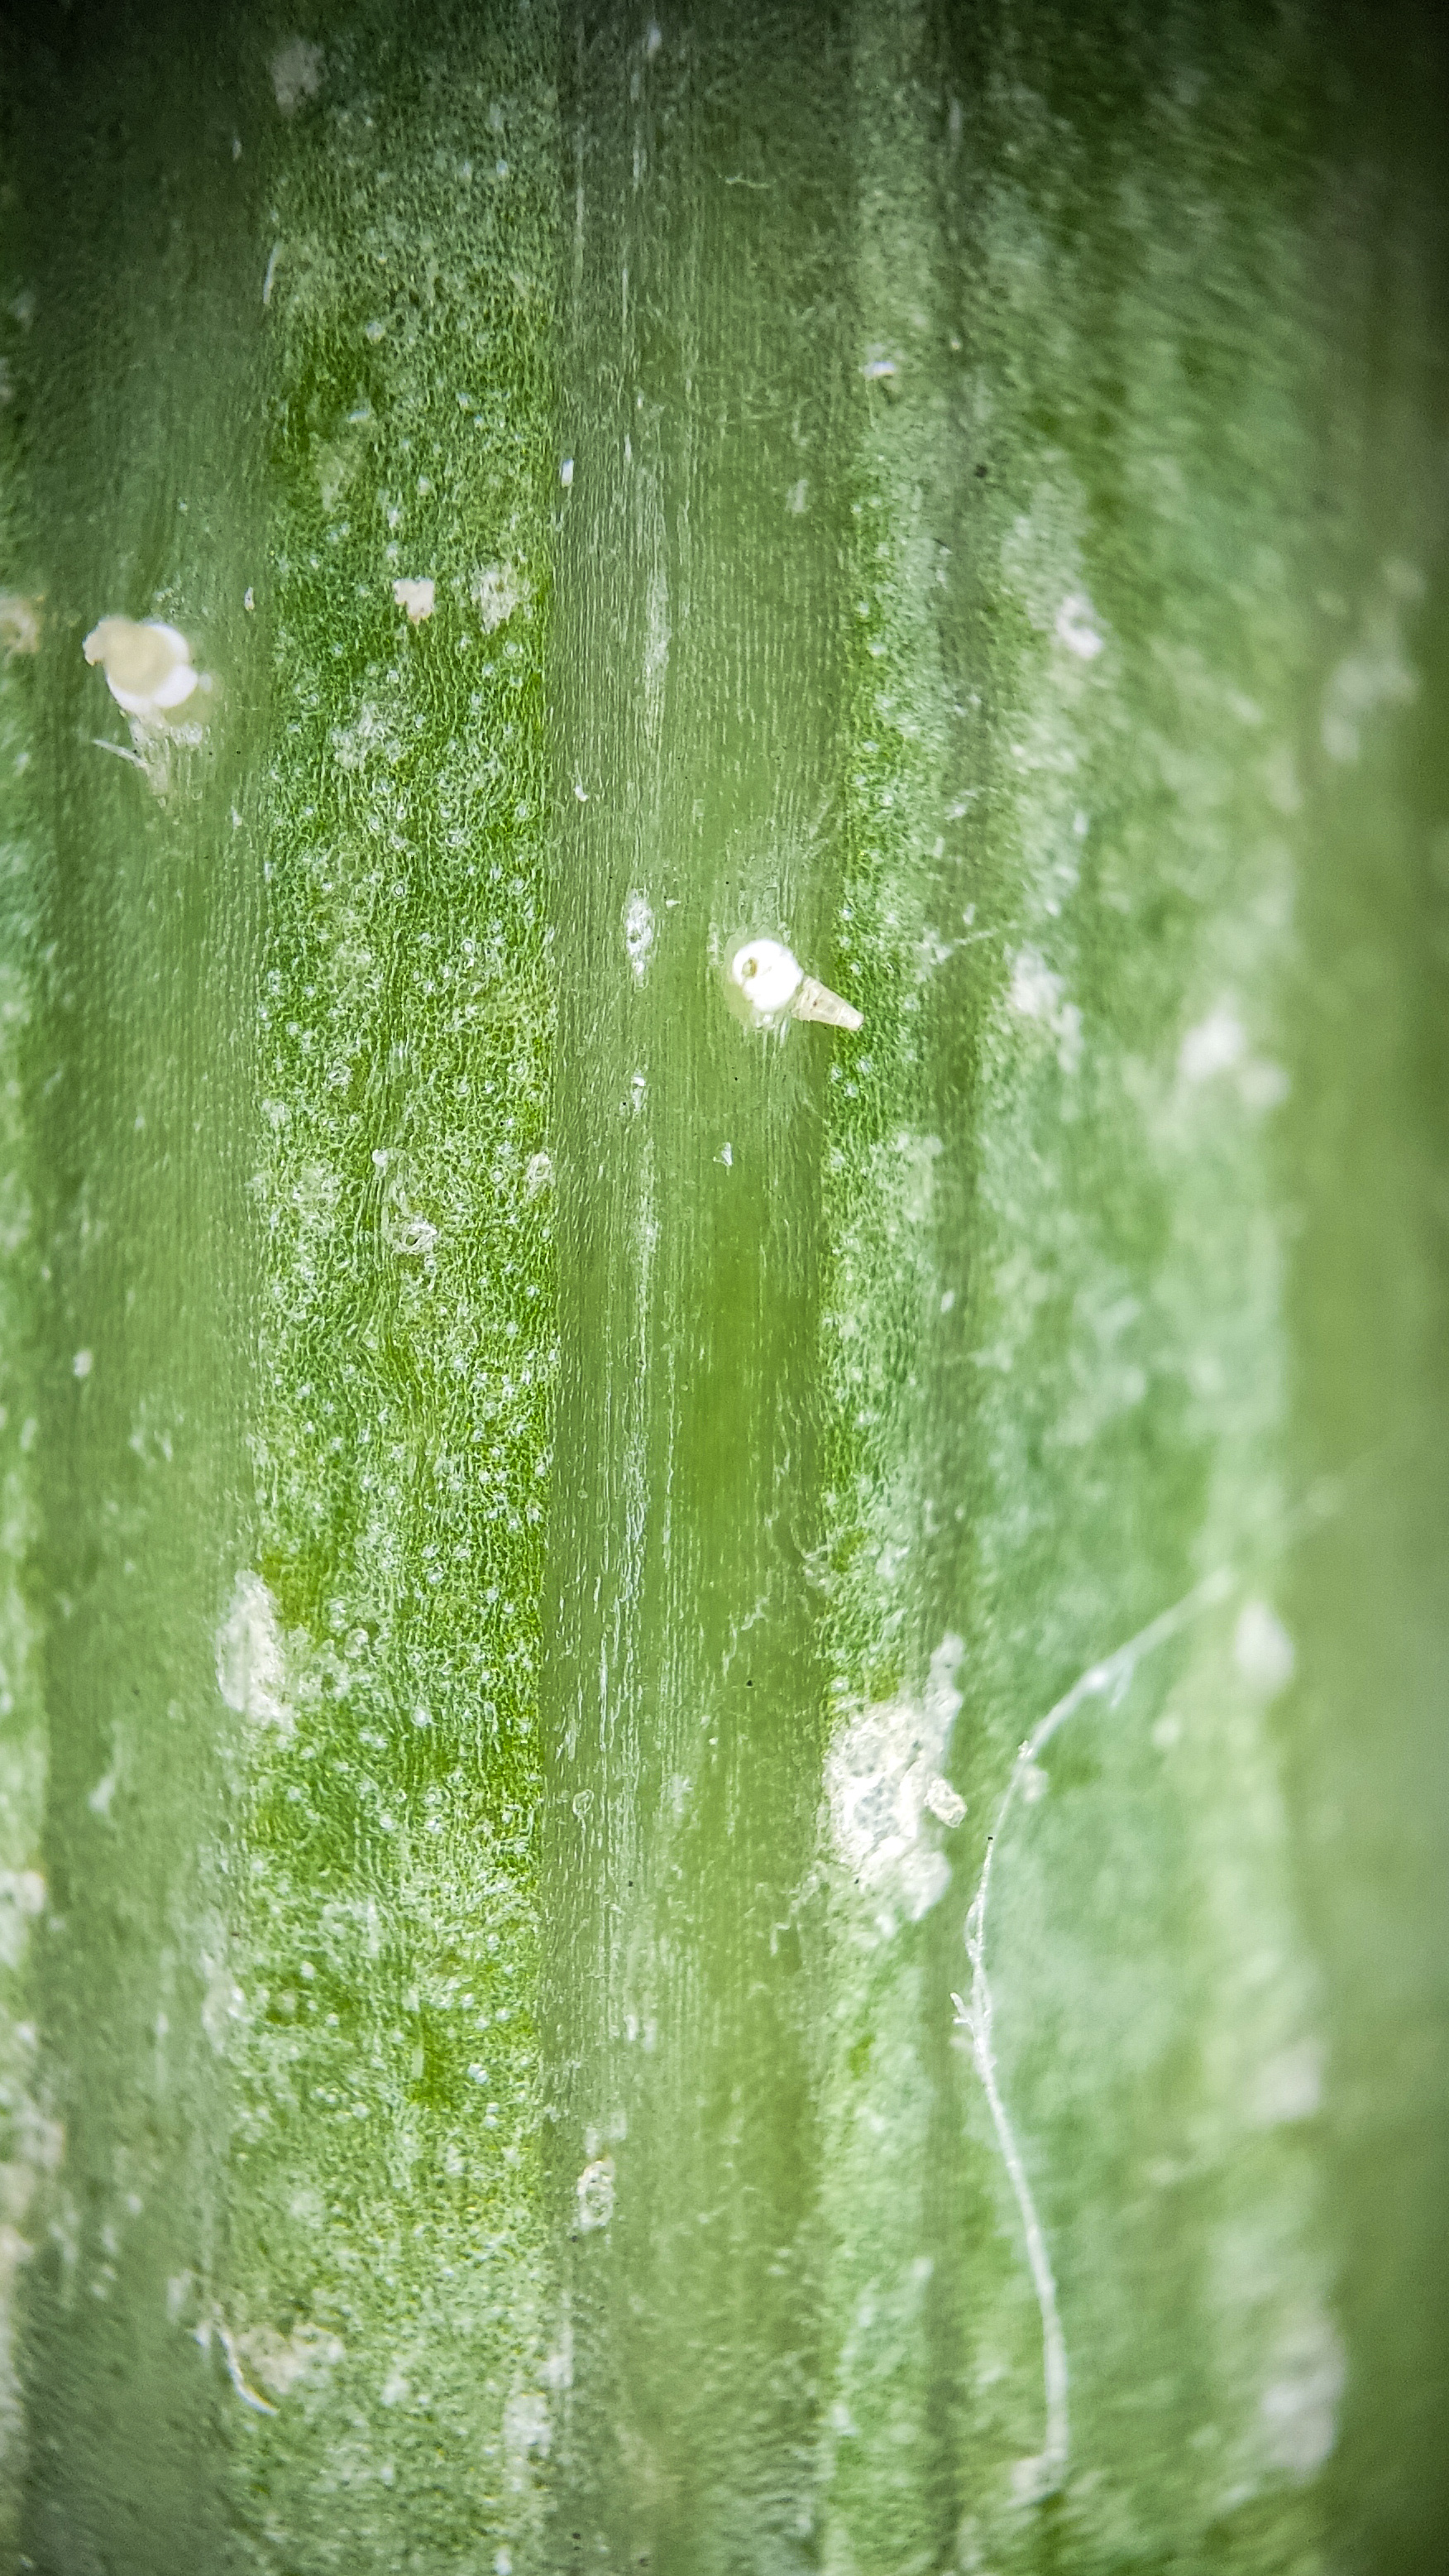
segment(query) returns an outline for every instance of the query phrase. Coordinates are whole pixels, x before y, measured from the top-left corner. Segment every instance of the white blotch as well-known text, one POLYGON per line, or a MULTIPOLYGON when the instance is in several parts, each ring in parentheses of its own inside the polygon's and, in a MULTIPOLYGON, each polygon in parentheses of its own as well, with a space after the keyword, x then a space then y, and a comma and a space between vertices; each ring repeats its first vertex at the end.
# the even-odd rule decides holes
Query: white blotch
POLYGON ((471 595, 485 630, 491 634, 531 602, 531 587, 526 577, 511 563, 501 561, 481 567, 472 578, 471 595))
POLYGON ((43 1912, 47 1898, 47 1884, 42 1873, 35 1869, 0 1870, 0 1900, 8 1901, 20 1915, 33 1918, 43 1912))
POLYGON ((572 457, 568 457, 562 460, 560 467, 560 481, 563 488, 567 489, 571 488, 574 477, 574 461, 572 457))
POLYGON ((394 579, 392 590, 395 603, 405 609, 410 622, 415 625, 431 617, 434 611, 435 599, 435 582, 430 578, 394 579))
POLYGON ((626 901, 623 918, 625 944, 630 966, 636 981, 643 983, 651 961, 655 939, 655 920, 646 896, 638 890, 631 890, 626 901))
POLYGON ((72 1374, 79 1380, 86 1380, 91 1374, 94 1366, 93 1353, 88 1349, 81 1349, 75 1353, 72 1363, 72 1374))
POLYGON ((311 2324, 299 2324, 285 2337, 266 2325, 254 2328, 236 2338, 236 2354, 252 2375, 277 2396, 286 2396, 301 2377, 333 2368, 344 2356, 345 2348, 339 2338, 311 2324))
POLYGON ((264 308, 269 308, 281 253, 281 243, 273 244, 268 260, 264 276, 261 299, 264 308))
POLYGON ((32 654, 38 651, 40 642, 40 623, 35 604, 17 593, 0 591, 0 648, 8 659, 18 654, 32 654))
POLYGON ((1064 1074, 1074 1074, 1080 1062, 1082 1047, 1081 1009, 1064 1000, 1064 980, 1047 968, 1038 953, 1029 948, 1019 951, 1012 961, 1013 975, 1008 997, 1011 1007, 1023 1016, 1042 1021, 1056 1039, 1059 1066, 1064 1074))
POLYGON ((1082 593, 1073 592, 1063 600, 1056 616, 1054 630, 1058 640, 1069 650, 1083 660, 1092 660, 1102 651, 1104 639, 1092 621, 1094 614, 1090 600, 1082 593))
POLYGON ((732 1167, 733 1159, 732 1144, 727 1140, 722 1146, 719 1153, 714 1159, 727 1168, 732 1167))
POLYGON ((1013 976, 1009 996, 1012 1007, 1025 1016, 1050 1021, 1060 1002, 1064 988, 1063 979, 1051 972, 1036 952, 1027 949, 1020 952, 1013 962, 1013 976))
POLYGON ((1269 1605, 1257 1598, 1248 1601, 1241 1612, 1234 1630, 1233 1652, 1238 1671, 1254 1692, 1269 1700, 1289 1685, 1295 1670, 1295 1651, 1290 1635, 1269 1605))
POLYGON ((657 23, 652 21, 648 25, 644 42, 644 51, 646 60, 653 60, 659 51, 663 42, 662 33, 657 23))
POLYGON ((217 1636, 216 1673, 219 1692, 227 1706, 258 1724, 270 1724, 290 1733, 294 1718, 285 1696, 285 1670, 283 1648, 274 1600, 265 1582, 255 1572, 245 1571, 237 1577, 229 1612, 217 1636))
POLYGON ((1323 2103, 1324 2050, 1320 2042, 1310 2037, 1276 2053, 1261 2067, 1249 2093, 1249 2115, 1256 2126, 1269 2127, 1293 2124, 1316 2116, 1323 2103))
POLYGON ((787 510, 793 515, 804 515, 808 504, 808 479, 801 477, 791 488, 787 496, 787 510))
POLYGON ((532 1199, 552 1185, 553 1169, 551 1158, 547 1151, 541 1150, 533 1155, 525 1168, 524 1181, 526 1195, 532 1199))
POLYGON ((1266 1111, 1280 1106, 1291 1093, 1291 1078, 1285 1068, 1267 1059, 1253 1059, 1243 1065, 1239 1078, 1239 1092, 1245 1106, 1253 1110, 1266 1111))
POLYGON ((1200 1084, 1237 1065, 1243 1056, 1247 1042, 1245 1030, 1229 1009, 1219 1008, 1187 1032, 1183 1039, 1179 1053, 1178 1070, 1180 1078, 1190 1084, 1200 1084))
POLYGON ((898 372, 895 360, 890 356, 878 350, 867 357, 861 368, 861 374, 868 383, 888 384, 897 378, 898 372))
POLYGON ((1402 640, 1398 599, 1393 597, 1370 610, 1358 648, 1339 663, 1325 686, 1320 730, 1323 747, 1330 758, 1343 765, 1358 761, 1365 726, 1380 710, 1412 703, 1419 691, 1419 676, 1407 659, 1402 640))
POLYGON ((825 1779, 833 1837, 839 1856, 863 1890, 898 1896, 909 1920, 917 1920, 939 1899, 950 1879, 950 1867, 943 1854, 921 1843, 923 1816, 928 1810, 949 1826, 966 1811, 941 1775, 941 1765, 962 1697, 953 1679, 964 1649, 961 1638, 947 1634, 931 1659, 927 1684, 918 1703, 904 1697, 871 1706, 839 1730, 826 1756, 825 1779))
POLYGON ((552 2424, 547 2398, 537 2390, 517 2390, 509 2397, 504 2410, 502 2430, 505 2454, 514 2486, 523 2486, 528 2480, 530 2462, 537 2457, 546 2457, 551 2449, 552 2424))
POLYGON ((1346 2378, 1343 2351, 1331 2321, 1320 2312, 1303 2316, 1283 2338, 1276 2356, 1275 2373, 1263 2390, 1259 2406, 1272 2465, 1303 2481, 1315 2474, 1329 2457, 1336 2442, 1338 2409, 1346 2378))
POLYGON ((583 2233, 607 2227, 612 2219, 615 2202, 614 2164, 612 2157, 605 2155, 591 2159, 579 2176, 575 2187, 578 2204, 578 2226, 583 2233))
POLYGON ((967 1811, 966 1803, 944 1778, 938 1776, 931 1781, 925 1793, 925 1804, 943 1825, 952 1829, 963 1821, 967 1811))
POLYGON ((276 102, 282 114, 290 116, 303 101, 317 95, 323 78, 324 56, 320 45, 299 37, 291 40, 272 57, 270 68, 276 102))
POLYGON ((206 1977, 206 1989, 201 2008, 201 2022, 208 2041, 216 2054, 224 2054, 230 2024, 245 2017, 245 1997, 224 1963, 203 1957, 201 1964, 206 1977))

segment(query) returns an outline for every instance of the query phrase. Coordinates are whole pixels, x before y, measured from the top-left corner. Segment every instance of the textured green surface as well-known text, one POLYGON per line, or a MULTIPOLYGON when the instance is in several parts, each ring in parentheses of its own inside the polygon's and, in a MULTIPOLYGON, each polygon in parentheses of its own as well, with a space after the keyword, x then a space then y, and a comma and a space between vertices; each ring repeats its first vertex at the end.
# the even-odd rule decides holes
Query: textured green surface
POLYGON ((587 2564, 701 2576, 1428 2572, 1446 2530, 1444 1682, 1445 753, 1443 57, 1411 7, 1362 41, 1347 14, 867 5, 668 15, 339 2, 309 21, 78 6, 7 34, 0 296, 0 1474, 0 2556, 47 2574, 550 2576, 587 2564), (194 743, 133 737, 79 646, 102 614, 173 619, 211 682, 194 743), (744 931, 779 937, 866 1014, 863 1030, 741 1028, 720 969, 744 931))

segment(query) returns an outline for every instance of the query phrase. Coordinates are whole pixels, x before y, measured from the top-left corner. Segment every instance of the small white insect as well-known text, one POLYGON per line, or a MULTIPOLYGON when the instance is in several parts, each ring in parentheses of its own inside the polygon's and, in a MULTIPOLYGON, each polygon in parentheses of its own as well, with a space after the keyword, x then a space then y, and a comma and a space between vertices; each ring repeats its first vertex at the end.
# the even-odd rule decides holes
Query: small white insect
POLYGON ((191 697, 203 680, 192 664, 190 643, 175 627, 160 621, 135 621, 122 617, 104 617, 84 640, 83 650, 88 664, 102 666, 112 696, 128 715, 147 724, 166 720, 191 697))
POLYGON ((807 974, 786 944, 768 937, 751 937, 738 944, 729 955, 726 972, 730 999, 757 1029, 780 1028, 788 1018, 819 1021, 854 1032, 863 1025, 862 1015, 855 1007, 807 974))
POLYGON ((435 583, 430 577, 413 579, 403 578, 392 581, 392 592, 396 605, 406 611, 410 623, 415 625, 432 617, 435 605, 435 583))

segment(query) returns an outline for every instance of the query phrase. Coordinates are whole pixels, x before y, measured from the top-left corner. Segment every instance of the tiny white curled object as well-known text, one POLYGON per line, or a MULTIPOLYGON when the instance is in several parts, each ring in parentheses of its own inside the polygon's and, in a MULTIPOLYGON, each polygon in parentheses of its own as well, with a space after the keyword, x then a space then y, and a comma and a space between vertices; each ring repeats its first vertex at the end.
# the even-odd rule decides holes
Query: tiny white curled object
POLYGON ((143 721, 166 718, 189 699, 202 680, 192 663, 190 642, 177 629, 161 621, 135 621, 122 617, 105 617, 84 640, 83 650, 88 664, 102 666, 111 695, 127 714, 143 721))
POLYGON ((726 973, 732 990, 743 1004, 754 1027, 775 1028, 788 1018, 818 1021, 855 1032, 863 1025, 861 1012, 806 973, 786 944, 768 937, 752 937, 737 945, 730 956, 726 973))

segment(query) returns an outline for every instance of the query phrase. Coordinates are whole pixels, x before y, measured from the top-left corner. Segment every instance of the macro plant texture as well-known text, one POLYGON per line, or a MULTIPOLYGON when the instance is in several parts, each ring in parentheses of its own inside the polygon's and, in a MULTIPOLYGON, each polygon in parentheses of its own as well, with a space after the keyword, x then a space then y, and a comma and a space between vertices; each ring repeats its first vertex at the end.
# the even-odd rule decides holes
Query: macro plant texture
POLYGON ((1449 2551, 1449 1762, 1445 1724, 1449 1021, 1449 55, 1434 11, 1045 0, 743 0, 728 10, 502 0, 319 0, 315 7, 36 0, 0 37, 0 2565, 45 2576, 1164 2576, 1432 2576, 1449 2551))

